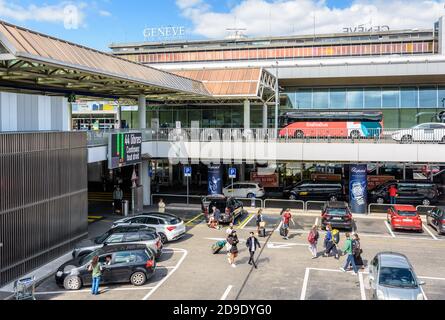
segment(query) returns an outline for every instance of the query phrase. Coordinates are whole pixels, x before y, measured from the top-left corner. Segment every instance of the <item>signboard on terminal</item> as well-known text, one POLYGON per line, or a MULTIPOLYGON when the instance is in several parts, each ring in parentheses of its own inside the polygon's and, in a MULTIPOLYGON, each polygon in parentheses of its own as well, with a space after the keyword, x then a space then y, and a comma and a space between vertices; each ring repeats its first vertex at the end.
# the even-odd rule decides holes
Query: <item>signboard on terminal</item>
POLYGON ((150 27, 143 29, 143 33, 145 40, 170 40, 180 38, 185 36, 186 32, 186 28, 183 26, 163 26, 161 27, 150 27))
POLYGON ((142 158, 141 154, 142 148, 142 132, 130 132, 128 133, 124 133, 110 134, 109 139, 108 158, 109 166, 108 164, 109 169, 113 169, 132 165, 137 164, 142 162, 142 158))
POLYGON ((381 32, 390 31, 390 30, 389 26, 385 25, 371 26, 361 25, 357 25, 359 26, 344 27, 343 30, 344 33, 356 33, 375 32, 381 32))

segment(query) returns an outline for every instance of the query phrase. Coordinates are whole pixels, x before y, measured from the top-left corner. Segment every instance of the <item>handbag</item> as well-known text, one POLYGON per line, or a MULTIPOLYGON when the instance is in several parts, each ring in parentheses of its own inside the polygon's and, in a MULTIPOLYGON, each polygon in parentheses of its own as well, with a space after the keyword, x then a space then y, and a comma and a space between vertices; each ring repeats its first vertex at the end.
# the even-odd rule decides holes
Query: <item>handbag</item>
POLYGON ((261 228, 265 228, 266 224, 266 222, 265 221, 261 221, 259 225, 261 228))

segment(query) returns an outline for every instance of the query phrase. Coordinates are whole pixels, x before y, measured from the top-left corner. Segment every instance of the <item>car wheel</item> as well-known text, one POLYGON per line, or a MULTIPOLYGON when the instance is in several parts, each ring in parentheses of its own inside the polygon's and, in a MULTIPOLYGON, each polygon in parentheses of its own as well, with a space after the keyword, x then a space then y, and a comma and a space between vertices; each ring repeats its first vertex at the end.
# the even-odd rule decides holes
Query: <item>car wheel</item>
POLYGON ((411 135, 406 135, 401 138, 401 143, 407 144, 411 144, 413 141, 413 139, 411 135))
POLYGON ((380 204, 384 204, 384 199, 382 197, 378 197, 376 200, 377 203, 380 204))
POLYGON ((356 139, 360 138, 360 132, 357 130, 353 130, 350 134, 350 138, 352 139, 356 139))
POLYGON ((289 196, 290 201, 291 200, 297 200, 297 199, 296 195, 292 194, 289 196))
POLYGON ((247 193, 247 198, 254 198, 254 194, 250 193, 248 195, 247 193))
POLYGON ((304 132, 300 130, 296 131, 294 134, 294 138, 299 139, 303 139, 304 137, 304 132))
POLYGON ((424 206, 428 206, 432 203, 431 202, 429 199, 425 199, 422 201, 422 205, 424 206))
POLYGON ((144 285, 147 279, 147 278, 144 272, 139 271, 132 274, 130 280, 131 284, 135 286, 140 286, 144 285))
POLYGON ((337 201, 337 197, 336 196, 332 196, 328 199, 332 202, 333 202, 337 201))
POLYGON ((162 244, 164 244, 168 241, 167 236, 163 233, 159 233, 159 235, 161 239, 162 244))
POLYGON ((64 288, 68 290, 78 290, 82 287, 82 283, 80 278, 78 276, 74 276, 70 275, 64 279, 64 288))

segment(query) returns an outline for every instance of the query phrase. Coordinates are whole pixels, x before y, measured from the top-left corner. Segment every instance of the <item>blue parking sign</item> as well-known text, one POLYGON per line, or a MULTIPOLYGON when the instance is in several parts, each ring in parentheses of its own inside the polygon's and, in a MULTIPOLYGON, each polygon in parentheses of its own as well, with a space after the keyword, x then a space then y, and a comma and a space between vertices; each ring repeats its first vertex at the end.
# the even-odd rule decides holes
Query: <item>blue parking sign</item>
POLYGON ((229 168, 229 178, 234 179, 236 178, 237 174, 237 169, 235 168, 229 168))
POLYGON ((190 167, 184 167, 184 177, 191 177, 192 173, 192 168, 190 167))

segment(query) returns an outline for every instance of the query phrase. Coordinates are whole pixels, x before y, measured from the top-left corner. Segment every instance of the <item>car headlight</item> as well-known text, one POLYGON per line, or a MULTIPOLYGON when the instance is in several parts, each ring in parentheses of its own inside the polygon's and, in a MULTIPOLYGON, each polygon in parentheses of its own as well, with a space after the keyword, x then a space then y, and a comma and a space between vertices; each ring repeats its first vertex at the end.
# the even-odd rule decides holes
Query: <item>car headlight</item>
POLYGON ((384 291, 379 290, 378 289, 376 293, 377 295, 377 299, 380 300, 385 300, 385 296, 383 292, 384 291))
POLYGON ((419 293, 417 296, 417 300, 424 300, 425 299, 423 293, 419 293))

